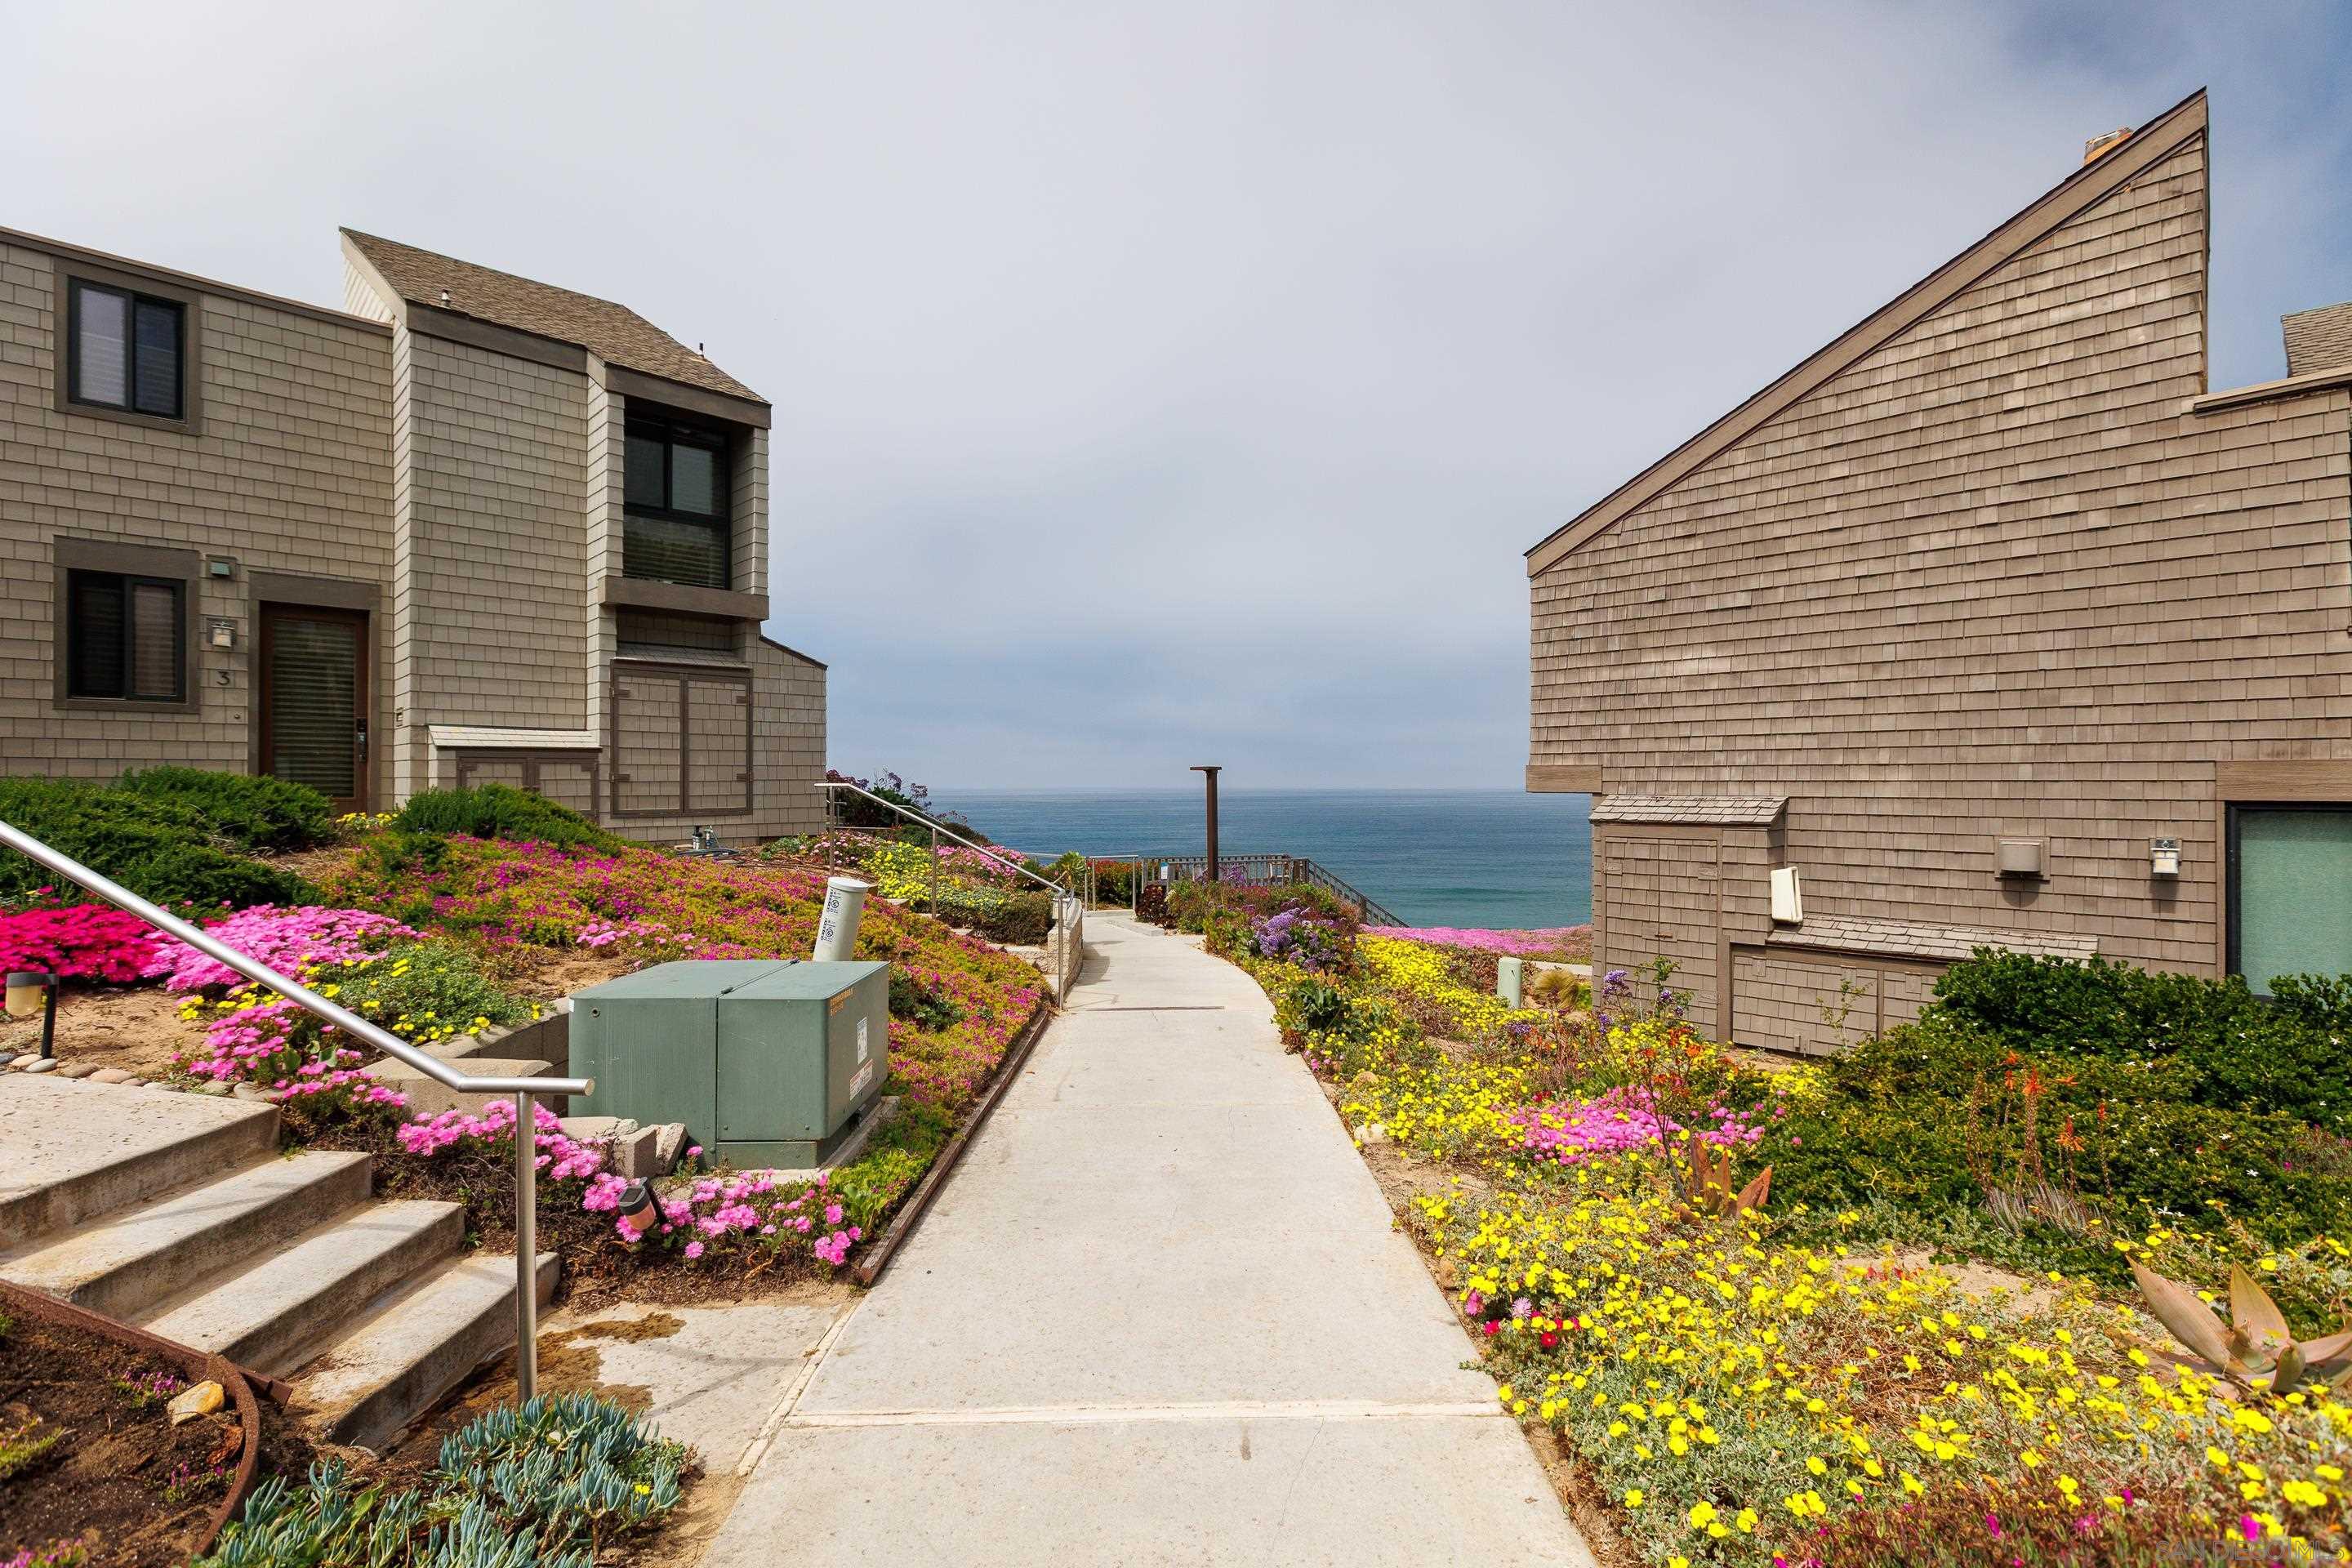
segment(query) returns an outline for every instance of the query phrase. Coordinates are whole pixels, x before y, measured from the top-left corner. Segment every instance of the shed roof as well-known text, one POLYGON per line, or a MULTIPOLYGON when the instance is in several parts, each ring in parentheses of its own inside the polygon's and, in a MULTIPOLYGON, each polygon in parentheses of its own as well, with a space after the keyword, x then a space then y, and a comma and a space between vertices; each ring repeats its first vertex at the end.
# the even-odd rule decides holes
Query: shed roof
POLYGON ((1979 947, 2038 956, 2083 960, 2098 953, 2096 937, 2061 935, 1853 917, 1811 917, 1800 926, 1773 929, 1767 941, 1769 946, 1853 952, 1885 957, 1958 962, 1968 958, 1979 947))
POLYGON ((1589 820, 1596 824, 1655 824, 1727 826, 1769 826, 1780 818, 1788 799, 1785 795, 1727 796, 1611 794, 1595 798, 1589 820))
POLYGON ((609 363, 704 390, 762 403, 759 395, 625 306, 345 227, 341 231, 360 254, 405 300, 583 348, 609 363))

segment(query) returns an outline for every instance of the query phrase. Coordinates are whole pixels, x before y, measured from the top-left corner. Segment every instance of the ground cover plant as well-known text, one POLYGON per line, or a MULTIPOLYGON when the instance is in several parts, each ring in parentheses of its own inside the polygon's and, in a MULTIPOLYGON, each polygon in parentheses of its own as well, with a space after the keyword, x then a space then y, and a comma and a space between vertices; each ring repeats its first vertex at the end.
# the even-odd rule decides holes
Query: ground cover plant
POLYGON ((281 1474, 262 1481, 196 1568, 590 1568, 617 1543, 653 1527, 677 1508, 688 1455, 680 1444, 667 1441, 614 1401, 587 1394, 560 1394, 488 1412, 445 1439, 436 1463, 411 1485, 394 1479, 362 1479, 340 1458, 319 1461, 301 1483, 281 1474))
POLYGON ((1497 954, 1578 963, 1590 962, 1592 930, 1589 924, 1558 928, 1514 929, 1437 927, 1367 927, 1372 934, 1430 945, 1497 954))
MULTIPOLYGON (((887 900, 874 900, 862 921, 856 955, 893 963, 888 1092, 902 1099, 901 1113, 827 1184, 779 1185, 761 1176, 716 1173, 664 1199, 662 1220, 639 1237, 615 1229, 612 1213, 620 1185, 601 1148, 565 1139, 549 1114, 532 1131, 542 1169, 542 1226, 571 1235, 613 1273, 642 1268, 653 1258, 738 1275, 798 1258, 837 1268, 911 1188, 981 1092, 1045 995, 1037 972, 1016 959, 887 900)), ((533 957, 582 950, 625 961, 804 955, 813 946, 824 893, 824 868, 769 860, 703 861, 631 846, 615 850, 449 837, 423 845, 395 826, 364 841, 345 869, 328 879, 341 903, 381 912, 427 939, 420 947, 394 949, 361 966, 361 979, 407 958, 411 974, 434 949, 478 955, 490 968, 527 964, 533 957)), ((509 1185, 497 1173, 511 1164, 512 1110, 495 1104, 483 1114, 399 1127, 394 1142, 378 1124, 337 1133, 432 1169, 428 1177, 395 1169, 392 1182, 425 1180, 467 1193, 478 1233, 493 1239, 511 1228, 509 1185)), ((433 1007, 437 1022, 478 1026, 469 1002, 433 1007)), ((317 1054, 320 1081, 342 1070, 317 1054)), ((410 1026, 425 1020, 411 1002, 410 1026)), ((315 1109, 341 1109, 331 1095, 315 1109)))
POLYGON ((1013 868, 1027 863, 1013 851, 998 848, 992 854, 942 839, 934 853, 927 830, 909 828, 903 833, 881 834, 838 830, 772 846, 768 855, 780 859, 814 862, 855 872, 872 882, 877 896, 907 908, 923 910, 956 926, 971 929, 993 942, 1015 945, 1038 945, 1045 941, 1055 921, 1052 897, 1013 868))
MULTIPOLYGON (((87 806, 82 837, 101 861, 113 835, 141 854, 160 836, 233 867, 235 893, 182 908, 215 936, 415 1044, 426 1045, 538 1017, 542 973, 566 991, 584 963, 595 978, 671 958, 804 957, 812 949, 824 891, 824 866, 786 858, 716 861, 622 843, 562 806, 504 786, 419 795, 397 816, 328 819, 325 801, 270 782, 158 768, 112 786, 0 780, 0 816, 16 798, 49 812, 52 834, 87 806), (320 889, 254 857, 289 845, 310 849, 331 836, 341 847, 305 858, 320 889)), ((950 1137, 1045 997, 1034 968, 893 902, 868 903, 856 956, 891 962, 888 1092, 902 1107, 856 1163, 816 1189, 713 1172, 665 1197, 664 1221, 641 1238, 614 1230, 608 1151, 566 1139, 550 1118, 530 1131, 541 1157, 542 1232, 566 1250, 569 1270, 610 1281, 656 1266, 743 1277, 790 1260, 836 1268, 885 1222, 950 1137)), ((383 1192, 462 1200, 475 1238, 494 1245, 511 1234, 511 1110, 423 1124, 366 1070, 371 1058, 302 1009, 117 910, 59 900, 61 890, 41 882, 0 909, 0 960, 111 987, 159 983, 202 1037, 177 1059, 176 1072, 201 1085, 249 1086, 281 1102, 296 1142, 374 1152, 383 1192)), ((948 864, 992 896, 1014 899, 1011 875, 988 858, 956 849, 948 864)))
POLYGON ((2227 985, 1985 954, 1954 969, 1924 1020, 1822 1063, 1768 1063, 1713 1044, 1687 1022, 1671 969, 1612 973, 1511 1010, 1492 994, 1492 953, 1362 931, 1345 968, 1321 971, 1265 954, 1212 919, 1210 944, 1259 978, 1286 1037, 1331 1085, 1336 1107, 1402 1195, 1402 1215, 1475 1338, 1506 1410, 1558 1440, 1585 1497, 1633 1558, 1663 1564, 2295 1563, 2351 1553, 2352 1407, 2336 1385, 2352 1281, 2352 1168, 2335 1128, 2343 1059, 2322 1046, 2341 1025, 2344 982, 2286 983, 2275 1010, 2227 985), (2135 1276, 2182 1282, 2165 1306, 2190 1338, 2163 1329, 2135 1276), (2235 1300, 2242 1349, 2216 1306, 2235 1300))

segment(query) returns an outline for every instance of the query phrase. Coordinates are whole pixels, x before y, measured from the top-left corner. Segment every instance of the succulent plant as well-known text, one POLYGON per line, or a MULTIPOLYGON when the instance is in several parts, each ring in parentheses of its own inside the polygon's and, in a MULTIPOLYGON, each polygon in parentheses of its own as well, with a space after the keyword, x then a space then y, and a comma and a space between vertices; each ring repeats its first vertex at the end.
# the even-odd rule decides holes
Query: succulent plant
POLYGON ((1733 1157, 1729 1149, 1694 1135, 1687 1135, 1683 1170, 1678 1173, 1676 1216, 1686 1219, 1734 1217, 1740 1215, 1759 1212, 1769 1196, 1772 1170, 1769 1165, 1743 1187, 1733 1189, 1733 1157))
POLYGON ((295 1488, 280 1476, 262 1483, 198 1568, 286 1568, 297 1564, 338 1568, 593 1568, 600 1544, 659 1520, 680 1501, 678 1477, 687 1457, 683 1445, 662 1439, 624 1408, 592 1394, 541 1395, 521 1407, 495 1408, 444 1440, 437 1467, 419 1490, 355 1484, 339 1460, 314 1465, 306 1487, 295 1488))
POLYGON ((2231 1321, 2226 1329, 2195 1291, 2133 1259, 2129 1267, 2151 1313, 2205 1369, 2250 1390, 2260 1383, 2280 1396, 2307 1384, 2318 1383, 2341 1389, 2352 1381, 2352 1327, 2320 1340, 2296 1342, 2273 1300, 2240 1265, 2232 1264, 2230 1284, 2231 1321))

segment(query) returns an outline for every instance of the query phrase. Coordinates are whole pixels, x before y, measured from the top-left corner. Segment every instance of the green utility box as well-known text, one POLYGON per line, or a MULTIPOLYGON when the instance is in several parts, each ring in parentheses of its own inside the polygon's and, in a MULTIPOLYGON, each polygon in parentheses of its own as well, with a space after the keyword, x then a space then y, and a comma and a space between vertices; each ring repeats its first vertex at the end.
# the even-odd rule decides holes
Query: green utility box
POLYGON ((570 1028, 571 1071, 595 1080, 595 1092, 573 1101, 573 1114, 628 1117, 645 1125, 681 1121, 708 1153, 750 1168, 804 1168, 823 1164, 847 1137, 887 1079, 888 964, 876 962, 825 963, 765 960, 667 963, 589 988, 574 995, 570 1028))

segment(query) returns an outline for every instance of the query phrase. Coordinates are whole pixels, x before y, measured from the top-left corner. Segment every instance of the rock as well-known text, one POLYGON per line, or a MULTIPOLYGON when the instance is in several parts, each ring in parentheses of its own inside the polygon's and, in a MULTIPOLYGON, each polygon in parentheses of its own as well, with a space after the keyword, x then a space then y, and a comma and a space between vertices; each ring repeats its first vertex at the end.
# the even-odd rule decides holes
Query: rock
POLYGON ((231 1092, 228 1085, 217 1080, 209 1080, 195 1086, 191 1092, 210 1097, 227 1097, 231 1092))
POLYGON ((11 1051, 0 1050, 0 1069, 5 1069, 18 1058, 19 1053, 11 1051))
POLYGON ((59 1065, 55 1058, 36 1058, 20 1069, 29 1073, 42 1073, 55 1071, 59 1065))
POLYGON ((1454 1260, 1448 1257, 1436 1259, 1432 1268, 1433 1275, 1441 1288, 1450 1290, 1457 1288, 1459 1284, 1459 1271, 1454 1260))
POLYGON ((58 1075, 63 1079, 78 1080, 90 1077, 100 1069, 94 1063, 72 1063, 57 1068, 58 1075))
POLYGON ((172 1400, 167 1406, 167 1412, 173 1426, 218 1411, 225 1402, 225 1390, 217 1382, 208 1380, 190 1386, 172 1400))
POLYGON ((256 1085, 248 1082, 241 1082, 234 1086, 230 1092, 236 1098, 245 1100, 261 1102, 270 1102, 274 1097, 256 1085))
POLYGON ((1389 1136, 1382 1123, 1366 1123, 1357 1131, 1357 1142, 1362 1146, 1376 1146, 1389 1142, 1389 1136))
POLYGON ((148 1080, 135 1077, 131 1077, 123 1080, 122 1087, 139 1088, 147 1086, 148 1080))
POLYGON ((667 1123, 655 1128, 655 1163, 660 1173, 666 1173, 674 1169, 686 1145, 688 1131, 683 1123, 667 1123))
POLYGON ((624 1137, 637 1131, 640 1124, 633 1118, 608 1116, 577 1116, 559 1119, 560 1129, 567 1136, 578 1142, 610 1140, 624 1137))
POLYGON ((124 1069, 108 1067, 90 1074, 90 1081, 110 1085, 129 1083, 133 1080, 133 1074, 124 1069))

